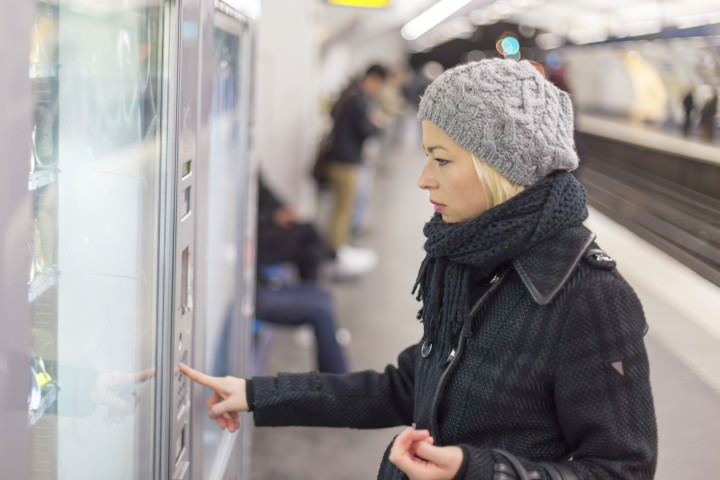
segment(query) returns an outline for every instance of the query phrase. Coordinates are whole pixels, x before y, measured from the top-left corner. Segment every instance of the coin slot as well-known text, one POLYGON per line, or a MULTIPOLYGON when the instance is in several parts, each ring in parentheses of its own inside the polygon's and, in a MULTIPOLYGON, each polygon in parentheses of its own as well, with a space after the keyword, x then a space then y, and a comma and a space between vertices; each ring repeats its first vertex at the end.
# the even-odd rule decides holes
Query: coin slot
POLYGON ((183 426, 181 430, 178 438, 176 442, 176 455, 175 462, 177 465, 181 459, 185 449, 186 439, 186 426, 183 426))
POLYGON ((181 300, 180 309, 183 314, 191 310, 193 305, 192 290, 192 273, 191 256, 189 248, 188 246, 182 251, 181 260, 181 289, 180 296, 181 300))
POLYGON ((181 175, 182 179, 184 179, 188 177, 192 172, 192 160, 188 160, 182 163, 182 171, 181 175))
POLYGON ((181 219, 184 220, 190 215, 191 209, 191 186, 186 187, 183 192, 183 197, 182 212, 181 219))

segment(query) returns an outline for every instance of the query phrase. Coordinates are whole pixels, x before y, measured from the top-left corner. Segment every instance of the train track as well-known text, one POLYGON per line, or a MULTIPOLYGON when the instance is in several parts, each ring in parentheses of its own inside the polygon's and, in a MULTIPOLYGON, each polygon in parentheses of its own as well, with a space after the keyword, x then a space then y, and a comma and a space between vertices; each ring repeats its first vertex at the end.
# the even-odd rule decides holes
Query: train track
MULTIPOLYGON (((685 184, 686 176, 680 175, 671 179, 654 171, 655 165, 653 158, 656 152, 626 144, 611 145, 609 140, 585 136, 585 153, 578 177, 588 191, 588 201, 592 206, 689 267, 708 280, 720 287, 720 199, 699 191, 685 184), (645 156, 647 161, 638 161, 638 156, 645 156), (633 161, 627 161, 627 155, 633 155, 633 161)), ((720 165, 715 173, 719 180, 715 185, 720 190, 720 165)), ((676 159, 687 162, 692 161, 687 159, 676 159)))

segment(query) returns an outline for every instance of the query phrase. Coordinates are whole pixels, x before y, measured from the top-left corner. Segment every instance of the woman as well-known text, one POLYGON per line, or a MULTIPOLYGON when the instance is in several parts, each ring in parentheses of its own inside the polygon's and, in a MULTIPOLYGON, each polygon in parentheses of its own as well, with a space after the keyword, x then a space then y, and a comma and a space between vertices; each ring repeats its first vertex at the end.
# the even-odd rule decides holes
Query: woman
POLYGON ((418 108, 427 160, 419 180, 436 212, 424 228, 426 257, 421 265, 415 287, 422 306, 418 316, 425 326, 422 340, 399 354, 398 366, 389 366, 382 372, 359 372, 342 375, 304 374, 246 380, 231 377, 211 378, 183 366, 184 373, 215 390, 209 401, 210 416, 233 432, 238 426, 237 411, 253 411, 256 425, 304 425, 367 428, 413 425, 394 438, 380 466, 379 479, 652 479, 656 464, 656 427, 643 337, 647 327, 639 300, 614 268, 614 262, 593 244, 595 236, 581 225, 587 215, 584 190, 569 172, 578 166, 573 143, 573 117, 569 96, 547 82, 529 62, 493 59, 457 66, 437 78, 427 89, 418 108))

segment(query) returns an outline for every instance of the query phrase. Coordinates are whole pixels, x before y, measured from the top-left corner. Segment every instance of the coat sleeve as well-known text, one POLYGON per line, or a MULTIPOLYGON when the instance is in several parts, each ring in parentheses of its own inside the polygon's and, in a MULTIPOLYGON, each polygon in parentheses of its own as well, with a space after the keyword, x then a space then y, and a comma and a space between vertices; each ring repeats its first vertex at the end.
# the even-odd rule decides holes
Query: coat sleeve
POLYGON ((616 272, 605 271, 591 276, 592 282, 576 282, 577 287, 566 293, 566 298, 571 298, 567 305, 565 323, 557 345, 554 390, 556 415, 568 448, 567 457, 553 462, 539 463, 513 456, 511 444, 503 456, 498 451, 462 445, 467 461, 465 479, 492 479, 494 474, 504 469, 512 472, 513 462, 530 478, 548 480, 561 479, 565 480, 590 479, 617 480, 631 478, 635 480, 652 480, 655 471, 657 456, 657 433, 653 402, 650 388, 648 360, 643 338, 647 328, 640 303, 633 291, 616 272))
POLYGON ((383 372, 363 371, 344 374, 332 374, 315 372, 304 374, 281 374, 275 377, 253 377, 248 392, 248 403, 252 405, 255 424, 259 426, 321 426, 363 428, 380 428, 411 424, 413 411, 413 390, 415 357, 418 347, 414 345, 403 351, 398 358, 398 366, 388 365, 383 372))
POLYGON ((573 466, 580 478, 613 478, 653 479, 657 456, 657 439, 656 422, 649 378, 649 364, 644 342, 647 327, 641 305, 633 290, 614 270, 595 275, 575 295, 559 346, 555 385, 555 398, 561 427, 567 442, 572 449, 573 466))

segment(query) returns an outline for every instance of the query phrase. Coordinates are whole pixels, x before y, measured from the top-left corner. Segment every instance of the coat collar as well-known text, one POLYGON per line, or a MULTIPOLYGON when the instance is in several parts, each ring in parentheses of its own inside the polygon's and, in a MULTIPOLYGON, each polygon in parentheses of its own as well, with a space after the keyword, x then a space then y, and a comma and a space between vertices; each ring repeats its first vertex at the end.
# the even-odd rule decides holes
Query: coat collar
POLYGON ((535 301, 541 305, 547 305, 555 296, 570 277, 576 266, 583 257, 585 252, 595 239, 595 234, 583 227, 577 227, 565 231, 558 236, 534 246, 518 257, 511 263, 518 273, 523 283, 535 301))

